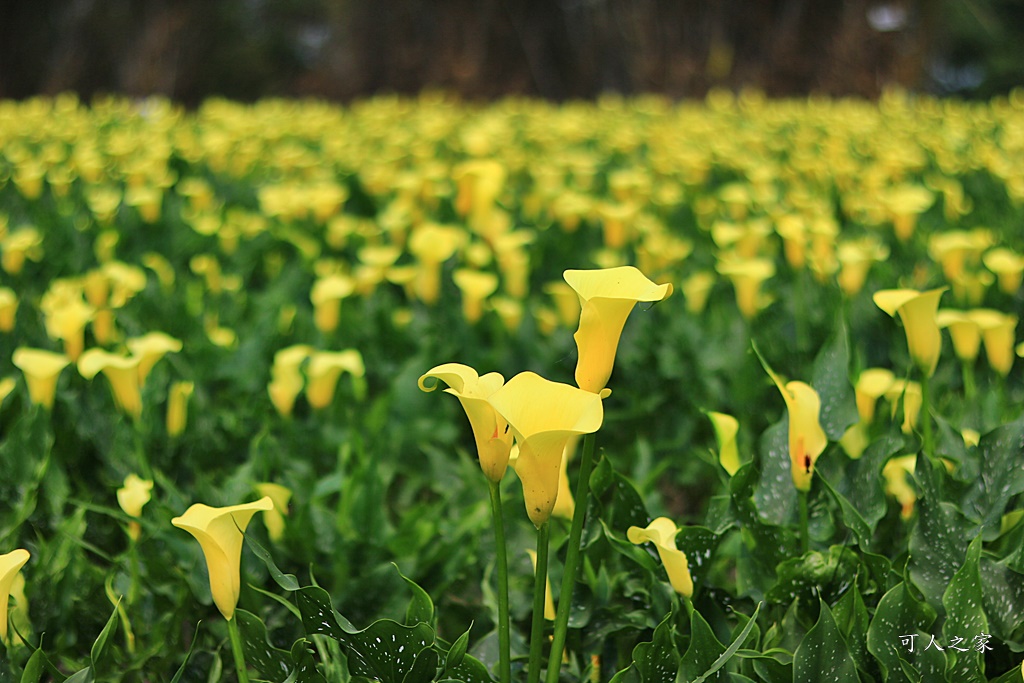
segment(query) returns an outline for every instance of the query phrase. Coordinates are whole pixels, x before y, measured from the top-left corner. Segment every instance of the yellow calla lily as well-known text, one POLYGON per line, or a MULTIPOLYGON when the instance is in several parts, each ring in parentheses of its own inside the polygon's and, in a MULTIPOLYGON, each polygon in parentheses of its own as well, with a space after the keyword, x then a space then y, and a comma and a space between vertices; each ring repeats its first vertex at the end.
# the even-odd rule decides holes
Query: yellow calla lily
POLYGON ((144 386, 148 375, 156 363, 168 353, 179 353, 183 347, 182 342, 162 332, 151 332, 139 337, 128 339, 126 345, 131 353, 139 359, 138 370, 139 386, 144 386))
POLYGON ((188 402, 194 390, 194 382, 179 381, 172 384, 168 392, 168 403, 166 417, 166 427, 168 435, 173 438, 180 435, 185 429, 187 422, 188 402))
POLYGON ((904 326, 911 358, 927 377, 931 377, 934 373, 941 349, 941 336, 936 319, 939 301, 946 288, 939 288, 923 292, 908 289, 880 290, 874 294, 873 299, 876 305, 892 317, 899 316, 904 326))
POLYGON ((883 368, 870 368, 861 372, 855 384, 855 396, 858 413, 861 421, 870 425, 874 418, 877 400, 887 392, 895 380, 895 376, 890 370, 883 368))
POLYGON ((462 293, 462 304, 463 314, 467 321, 472 323, 476 322, 482 317, 484 301, 498 288, 498 277, 492 273, 463 268, 454 271, 453 280, 462 293))
POLYGON ((571 437, 597 431, 603 422, 603 405, 599 395, 567 385, 550 381, 530 372, 524 372, 513 378, 489 397, 488 401, 498 415, 506 420, 520 448, 520 453, 515 465, 517 474, 522 482, 528 515, 535 526, 540 527, 550 517, 557 497, 561 462, 565 446, 571 437))
POLYGON ((820 398, 817 392, 808 384, 798 381, 783 382, 762 359, 762 363, 783 397, 787 407, 789 422, 788 441, 792 475, 795 487, 801 491, 810 491, 814 464, 827 445, 828 439, 819 421, 820 405, 820 398))
POLYGON ((7 644, 8 626, 8 604, 15 578, 30 558, 30 553, 23 549, 18 549, 0 556, 0 640, 7 644))
POLYGON ((955 353, 960 360, 972 363, 976 360, 981 342, 981 329, 976 320, 963 311, 951 309, 942 309, 937 312, 936 321, 940 329, 948 329, 952 340, 955 353))
POLYGON ((28 386, 30 399, 34 403, 42 406, 48 410, 52 408, 54 401, 57 381, 62 370, 71 362, 67 356, 44 350, 20 347, 13 354, 12 361, 15 366, 22 370, 28 386))
POLYGON ((337 327, 340 321, 340 313, 341 301, 355 293, 356 283, 354 279, 346 275, 335 273, 326 276, 316 281, 311 289, 310 298, 314 306, 314 322, 318 330, 325 333, 333 332, 337 327))
POLYGON ((648 542, 653 542, 669 577, 670 584, 677 593, 688 599, 693 595, 693 583, 685 553, 677 549, 675 538, 678 533, 679 529, 671 519, 664 517, 659 517, 651 522, 646 528, 631 526, 627 531, 627 538, 632 543, 638 545, 648 542))
POLYGON ((480 465, 486 477, 493 482, 499 482, 503 476, 508 463, 513 438, 508 423, 487 400, 504 385, 504 378, 498 373, 489 373, 481 376, 472 368, 458 363, 448 363, 434 367, 418 379, 418 387, 427 393, 436 389, 439 380, 449 386, 444 391, 458 398, 469 419, 476 443, 480 465))
POLYGON ((990 367, 1004 377, 1010 373, 1014 360, 1014 346, 1016 329, 1018 321, 1017 316, 1005 314, 991 309, 976 309, 968 312, 967 316, 977 324, 981 332, 986 354, 990 367))
POLYGON ((337 352, 315 352, 310 355, 310 360, 306 370, 308 379, 306 390, 307 399, 311 407, 315 409, 321 409, 330 405, 333 399, 338 380, 342 372, 346 371, 355 377, 360 378, 364 376, 365 370, 361 354, 353 349, 337 352))
POLYGON ((885 480, 885 493, 894 496, 901 506, 901 517, 906 520, 912 516, 917 496, 917 492, 907 479, 907 475, 914 473, 916 465, 916 456, 912 454, 891 458, 883 467, 882 473, 885 480))
POLYGON ((599 270, 567 270, 564 274, 565 281, 578 293, 582 309, 578 331, 574 334, 579 354, 575 377, 580 388, 593 393, 603 392, 611 374, 620 336, 626 320, 636 303, 661 301, 673 292, 672 284, 655 284, 633 266, 623 266, 599 270))
MULTIPOLYGON (((119 506, 127 515, 137 518, 141 517, 142 509, 151 498, 151 492, 155 482, 151 480, 144 480, 133 473, 126 476, 122 487, 117 490, 117 498, 119 506)), ((137 541, 142 531, 138 522, 133 521, 129 523, 128 533, 131 538, 137 541)))
POLYGON ((983 257, 983 264, 998 277, 999 287, 1005 294, 1014 295, 1020 287, 1024 276, 1024 257, 1009 249, 1003 247, 999 247, 986 252, 983 257))
POLYGON ((203 551, 207 564, 213 601, 225 619, 232 620, 240 592, 240 565, 243 534, 255 512, 273 509, 274 505, 270 497, 266 496, 257 501, 239 505, 218 508, 195 503, 182 515, 171 520, 172 525, 187 531, 197 539, 203 551))
POLYGON ((10 287, 0 287, 0 332, 10 332, 14 329, 16 314, 19 302, 15 293, 10 287))
POLYGON ((5 377, 0 380, 0 405, 1 407, 6 397, 12 393, 16 386, 16 381, 14 377, 5 377))
POLYGON ((119 356, 97 348, 93 348, 84 352, 80 357, 77 364, 80 374, 91 381, 98 373, 103 372, 111 387, 117 405, 134 419, 140 419, 142 411, 141 389, 139 381, 140 358, 133 356, 119 356))
POLYGON ((571 521, 575 511, 575 503, 568 476, 568 465, 574 454, 578 439, 577 437, 571 437, 567 442, 564 448, 559 470, 559 476, 558 489, 554 506, 552 510, 552 515, 571 521))
POLYGON ((273 503, 273 508, 264 512, 264 521, 270 540, 276 542, 283 538, 285 523, 284 517, 288 514, 288 507, 293 491, 282 485, 270 482, 258 483, 255 487, 259 495, 269 497, 273 503))
POLYGON ((885 394, 886 400, 891 404, 891 414, 895 417, 900 402, 902 399, 904 418, 900 429, 908 435, 916 427, 923 401, 922 386, 917 382, 900 379, 895 379, 885 394))
POLYGON ((737 436, 739 425, 738 421, 734 416, 716 412, 706 412, 707 416, 710 420, 714 429, 719 449, 719 461, 730 476, 735 474, 740 468, 740 462, 737 441, 737 436))

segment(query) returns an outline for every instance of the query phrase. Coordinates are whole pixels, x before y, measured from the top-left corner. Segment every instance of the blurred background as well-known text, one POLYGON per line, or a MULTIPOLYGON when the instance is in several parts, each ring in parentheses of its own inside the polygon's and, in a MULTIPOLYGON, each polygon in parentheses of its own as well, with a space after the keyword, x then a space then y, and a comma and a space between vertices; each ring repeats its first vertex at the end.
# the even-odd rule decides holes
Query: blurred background
POLYGON ((458 0, 37 0, 3 3, 0 12, 0 98, 17 98, 74 90, 84 97, 113 92, 137 96, 162 94, 192 106, 212 94, 246 101, 268 96, 311 97, 345 100, 386 92, 409 94, 432 87, 474 99, 526 94, 556 100, 594 97, 604 93, 660 92, 671 97, 702 97, 710 88, 754 86, 773 96, 831 95, 873 97, 892 84, 934 94, 984 99, 1024 83, 1024 2, 1018 0, 458 0))

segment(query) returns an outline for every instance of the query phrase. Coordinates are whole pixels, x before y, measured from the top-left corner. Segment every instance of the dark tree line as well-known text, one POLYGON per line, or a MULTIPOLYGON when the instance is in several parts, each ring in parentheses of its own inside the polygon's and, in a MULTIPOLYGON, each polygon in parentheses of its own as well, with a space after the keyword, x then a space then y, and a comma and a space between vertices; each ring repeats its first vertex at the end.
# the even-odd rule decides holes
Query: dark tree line
POLYGON ((97 93, 164 94, 192 105, 212 93, 245 100, 266 96, 317 96, 343 100, 383 92, 413 93, 429 86, 486 98, 518 93, 555 99, 588 98, 609 91, 622 93, 659 92, 675 97, 701 96, 713 87, 757 86, 772 95, 820 94, 874 96, 888 85, 971 96, 988 96, 1024 82, 1024 3, 1019 0, 49 0, 3 3, 0 12, 0 98, 74 90, 87 97, 97 93))

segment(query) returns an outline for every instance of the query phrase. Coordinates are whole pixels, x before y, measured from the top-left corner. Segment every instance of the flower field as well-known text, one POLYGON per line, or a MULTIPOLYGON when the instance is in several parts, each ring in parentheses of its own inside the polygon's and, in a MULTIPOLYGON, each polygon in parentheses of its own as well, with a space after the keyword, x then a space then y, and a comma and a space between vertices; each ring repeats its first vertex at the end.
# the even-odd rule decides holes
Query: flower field
POLYGON ((382 97, 347 105, 273 100, 247 105, 213 99, 192 112, 162 100, 50 98, 0 105, 0 681, 484 682, 1021 682, 1024 669, 1024 368, 1019 319, 1024 303, 1024 91, 986 103, 961 103, 891 92, 875 103, 853 100, 770 100, 750 91, 678 104, 654 97, 556 104, 512 99, 482 106, 427 93, 416 99, 382 97))

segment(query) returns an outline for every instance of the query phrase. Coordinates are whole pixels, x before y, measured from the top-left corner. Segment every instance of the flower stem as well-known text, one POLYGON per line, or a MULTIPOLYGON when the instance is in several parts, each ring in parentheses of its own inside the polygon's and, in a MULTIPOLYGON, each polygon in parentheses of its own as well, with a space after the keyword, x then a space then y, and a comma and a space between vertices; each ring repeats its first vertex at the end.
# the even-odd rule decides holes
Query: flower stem
POLYGON ((973 402, 976 394, 976 387, 973 363, 965 359, 962 362, 962 376, 964 388, 965 398, 968 402, 973 402))
POLYGON ((593 463, 593 455, 595 439, 594 434, 585 434, 584 440, 579 479, 576 490, 575 509, 571 525, 559 597, 548 669, 545 683, 557 683, 567 632, 569 615, 571 610, 573 590, 580 563, 580 545, 590 490, 589 482, 593 463))
POLYGON ((528 683, 539 683, 540 677, 544 630, 544 610, 547 581, 547 573, 550 523, 545 520, 537 530, 537 548, 530 642, 530 651, 528 669, 528 683))
POLYGON ((930 378, 926 376, 921 378, 922 405, 919 419, 921 420, 923 433, 923 448, 926 455, 930 458, 934 457, 934 441, 932 424, 930 414, 930 378))
POLYGON ((498 578, 498 623, 497 627, 499 638, 499 673, 501 683, 511 683, 509 591, 507 555, 499 482, 488 480, 490 495, 492 522, 494 529, 496 549, 496 559, 498 578))
POLYGON ((802 553, 807 553, 809 549, 809 523, 808 500, 808 491, 799 491, 800 535, 802 553))
POLYGON ((238 683, 249 683, 248 675, 244 657, 244 653, 236 620, 233 618, 228 620, 228 629, 232 652, 238 679, 238 683))

